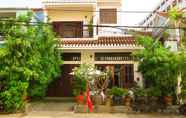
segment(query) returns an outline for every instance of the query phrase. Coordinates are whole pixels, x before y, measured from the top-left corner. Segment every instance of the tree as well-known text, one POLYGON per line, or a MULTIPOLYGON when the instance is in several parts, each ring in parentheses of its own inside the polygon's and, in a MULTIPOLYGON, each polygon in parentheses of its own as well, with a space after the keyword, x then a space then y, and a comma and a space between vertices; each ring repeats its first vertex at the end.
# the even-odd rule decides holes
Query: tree
POLYGON ((56 48, 56 42, 54 39, 54 34, 52 31, 52 27, 41 22, 34 23, 30 23, 31 18, 33 18, 31 13, 26 14, 28 15, 20 16, 17 18, 10 18, 0 22, 0 27, 1 27, 0 31, 3 36, 5 40, 5 44, 0 48, 0 77, 1 85, 0 100, 3 105, 4 109, 11 112, 21 110, 24 106, 26 102, 25 98, 29 95, 33 97, 37 96, 41 97, 44 96, 45 91, 48 85, 57 74, 59 71, 59 65, 61 62, 58 51, 56 48))
POLYGON ((134 54, 139 62, 139 70, 143 75, 144 79, 149 83, 145 86, 148 87, 152 87, 160 90, 161 91, 161 95, 165 96, 168 95, 175 95, 176 88, 177 78, 179 74, 179 64, 180 60, 175 53, 172 52, 168 49, 163 46, 158 40, 155 40, 150 37, 143 36, 139 36, 138 39, 138 43, 144 47, 144 49, 136 52, 134 54))

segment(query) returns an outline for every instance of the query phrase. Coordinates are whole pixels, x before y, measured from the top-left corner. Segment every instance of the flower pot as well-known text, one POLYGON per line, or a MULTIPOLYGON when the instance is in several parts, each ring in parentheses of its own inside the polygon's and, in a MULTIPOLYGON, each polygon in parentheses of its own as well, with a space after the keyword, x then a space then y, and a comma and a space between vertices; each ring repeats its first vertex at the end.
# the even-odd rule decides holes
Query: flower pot
POLYGON ((164 101, 165 105, 169 106, 173 104, 173 100, 172 96, 164 96, 164 101))
POLYGON ((124 99, 124 105, 127 106, 131 106, 131 104, 132 98, 128 96, 127 95, 124 99))
POLYGON ((113 103, 113 105, 120 106, 123 104, 123 97, 121 96, 114 96, 112 97, 113 103))

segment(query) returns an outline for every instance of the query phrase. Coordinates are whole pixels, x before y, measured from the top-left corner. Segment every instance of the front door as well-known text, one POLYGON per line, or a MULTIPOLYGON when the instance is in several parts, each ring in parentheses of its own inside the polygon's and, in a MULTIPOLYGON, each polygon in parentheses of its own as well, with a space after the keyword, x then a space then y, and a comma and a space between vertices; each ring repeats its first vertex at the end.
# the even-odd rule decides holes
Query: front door
POLYGON ((69 97, 73 96, 72 91, 72 82, 73 76, 69 74, 71 73, 73 68, 77 66, 78 65, 69 64, 65 64, 61 66, 61 70, 62 72, 60 77, 55 80, 50 84, 48 88, 47 95, 49 97, 69 97))
POLYGON ((99 70, 104 71, 105 68, 110 69, 111 73, 110 74, 110 79, 109 88, 113 88, 111 87, 115 86, 123 88, 128 88, 132 87, 134 80, 134 76, 133 65, 131 64, 124 64, 108 65, 104 65, 100 64, 102 65, 96 65, 99 70))

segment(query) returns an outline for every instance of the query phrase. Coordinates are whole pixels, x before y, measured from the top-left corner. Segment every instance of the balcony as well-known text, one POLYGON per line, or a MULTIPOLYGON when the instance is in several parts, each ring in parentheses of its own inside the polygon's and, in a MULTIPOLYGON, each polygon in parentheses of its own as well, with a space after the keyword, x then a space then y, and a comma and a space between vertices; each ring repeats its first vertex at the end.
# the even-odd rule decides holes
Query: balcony
POLYGON ((83 27, 83 22, 79 21, 73 21, 67 22, 63 21, 59 21, 57 22, 53 22, 53 28, 56 33, 58 38, 92 38, 93 36, 93 27, 83 27))
POLYGON ((131 53, 96 53, 95 56, 95 61, 133 61, 134 59, 132 55, 131 57, 131 53))
POLYGON ((61 4, 66 3, 96 3, 96 0, 46 0, 42 1, 46 4, 47 2, 47 4, 54 3, 63 3, 61 4))

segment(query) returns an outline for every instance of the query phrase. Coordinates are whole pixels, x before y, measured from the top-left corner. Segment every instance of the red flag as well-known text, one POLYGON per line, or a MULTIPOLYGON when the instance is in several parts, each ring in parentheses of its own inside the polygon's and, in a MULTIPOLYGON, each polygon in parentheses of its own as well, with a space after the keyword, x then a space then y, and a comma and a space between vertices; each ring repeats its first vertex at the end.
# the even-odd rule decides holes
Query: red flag
POLYGON ((88 107, 90 112, 94 111, 93 110, 93 107, 92 102, 90 96, 90 95, 89 91, 90 93, 89 88, 89 82, 87 82, 87 86, 86 95, 86 103, 88 107))

